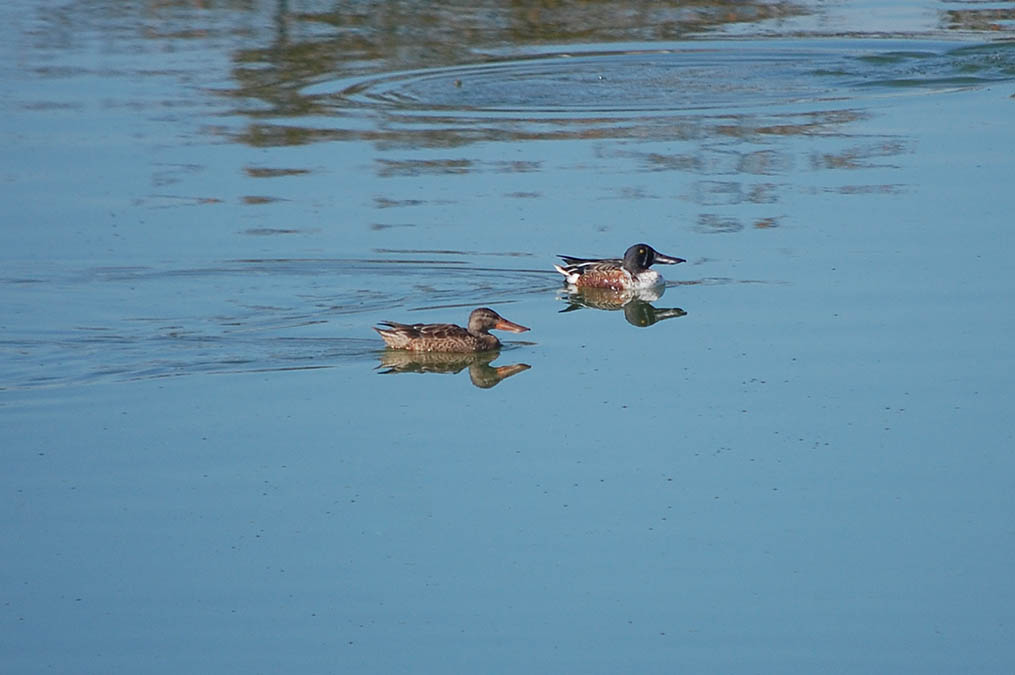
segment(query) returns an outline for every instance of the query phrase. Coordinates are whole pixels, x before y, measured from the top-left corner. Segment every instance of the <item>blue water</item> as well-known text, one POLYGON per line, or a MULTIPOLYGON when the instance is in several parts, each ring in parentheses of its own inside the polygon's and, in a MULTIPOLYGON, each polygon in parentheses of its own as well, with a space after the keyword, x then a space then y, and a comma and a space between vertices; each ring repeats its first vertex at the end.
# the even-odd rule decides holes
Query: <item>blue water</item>
POLYGON ((2 472, 0 667, 4 672, 1010 672, 1015 665, 1012 394, 1015 271, 1011 231, 1015 70, 1010 3, 817 4, 701 6, 695 15, 676 5, 534 5, 532 10, 437 3, 253 8, 23 1, 0 8, 1 187, 6 215, 0 231, 0 452, 2 472), (669 281, 663 295, 625 313, 572 304, 552 267, 556 255, 617 256, 638 240, 689 262, 659 268, 669 281), (489 364, 401 364, 370 328, 380 320, 460 322, 482 304, 525 326, 489 364), (529 365, 491 386, 489 366, 529 365))

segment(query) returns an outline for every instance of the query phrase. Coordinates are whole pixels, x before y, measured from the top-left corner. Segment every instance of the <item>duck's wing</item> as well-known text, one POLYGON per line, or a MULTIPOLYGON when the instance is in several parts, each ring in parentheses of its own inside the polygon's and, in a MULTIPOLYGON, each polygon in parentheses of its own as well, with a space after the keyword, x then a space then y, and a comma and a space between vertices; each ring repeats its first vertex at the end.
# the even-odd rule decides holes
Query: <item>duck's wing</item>
POLYGON ((454 324, 405 324, 389 321, 383 321, 379 324, 387 327, 382 329, 374 329, 380 332, 394 332, 410 338, 435 338, 456 337, 469 334, 466 329, 454 324))
POLYGON ((457 324, 417 324, 412 327, 417 330, 420 337, 428 339, 435 339, 458 338, 469 335, 468 331, 464 328, 458 325, 457 324))
POLYGON ((573 267, 600 264, 606 264, 614 266, 620 266, 622 263, 622 259, 592 259, 561 255, 557 255, 569 266, 575 266, 573 267))
POLYGON ((474 339, 465 328, 452 324, 404 324, 396 322, 386 321, 379 322, 382 327, 374 327, 388 346, 398 349, 416 349, 419 345, 437 342, 460 342, 474 339))
POLYGON ((409 338, 415 338, 420 336, 420 330, 425 324, 406 324, 390 321, 379 321, 379 325, 385 328, 374 327, 376 331, 381 334, 397 334, 409 338))
POLYGON ((622 261, 618 259, 592 259, 579 262, 571 263, 562 268, 557 265, 558 271, 566 269, 566 273, 581 275, 592 273, 602 273, 604 274, 613 273, 622 268, 622 261))

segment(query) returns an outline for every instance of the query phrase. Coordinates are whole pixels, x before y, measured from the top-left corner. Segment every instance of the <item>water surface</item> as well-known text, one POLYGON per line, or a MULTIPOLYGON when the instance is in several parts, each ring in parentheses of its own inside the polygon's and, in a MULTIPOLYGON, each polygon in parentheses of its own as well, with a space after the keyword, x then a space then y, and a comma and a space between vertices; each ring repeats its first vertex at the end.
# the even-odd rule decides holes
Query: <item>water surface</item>
POLYGON ((0 662, 6 671, 623 672, 1009 672, 1015 664, 1012 509, 1012 236, 1013 3, 537 3, 529 5, 418 3, 227 5, 18 2, 0 8, 4 223, 0 231, 0 441, 5 462, 0 662), (533 329, 480 359, 419 360, 385 351, 371 328, 378 320, 460 322, 483 304, 533 329), (638 240, 689 262, 660 268, 669 284, 651 298, 570 297, 561 287, 553 256, 617 256, 638 240))

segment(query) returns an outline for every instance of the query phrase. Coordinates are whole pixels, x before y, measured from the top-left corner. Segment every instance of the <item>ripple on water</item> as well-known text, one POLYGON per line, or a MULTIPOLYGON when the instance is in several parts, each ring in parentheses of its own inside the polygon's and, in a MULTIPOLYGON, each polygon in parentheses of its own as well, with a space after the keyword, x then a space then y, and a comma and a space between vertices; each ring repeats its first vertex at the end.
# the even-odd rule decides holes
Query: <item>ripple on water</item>
MULTIPOLYGON (((436 251, 398 251, 398 258, 342 259, 247 259, 194 268, 104 267, 30 280, 39 318, 26 317, 25 330, 10 330, 0 341, 0 360, 5 370, 0 390, 20 390, 193 375, 323 368, 374 359, 382 346, 369 329, 377 318, 403 319, 415 310, 468 307, 517 301, 519 295, 542 292, 557 283, 551 270, 475 266, 460 251, 436 251), (82 302, 60 318, 44 311, 66 293, 81 294, 82 302)), ((0 284, 25 285, 24 277, 0 278, 0 284)), ((448 312, 451 321, 459 312, 448 312)))
POLYGON ((590 113, 634 114, 717 109, 732 111, 804 101, 862 97, 871 86, 883 89, 882 94, 914 87, 936 90, 1015 78, 1015 43, 969 44, 914 40, 828 40, 700 42, 667 48, 567 51, 455 67, 415 70, 319 84, 307 90, 341 108, 362 107, 412 112, 455 111, 475 114, 580 115, 590 113))

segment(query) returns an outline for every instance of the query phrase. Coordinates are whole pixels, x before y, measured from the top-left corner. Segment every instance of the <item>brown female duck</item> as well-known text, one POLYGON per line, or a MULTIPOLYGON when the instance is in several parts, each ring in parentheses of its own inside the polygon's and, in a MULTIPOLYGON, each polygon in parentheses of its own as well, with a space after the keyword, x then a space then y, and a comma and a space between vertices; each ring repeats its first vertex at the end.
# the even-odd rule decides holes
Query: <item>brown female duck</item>
POLYGON ((490 308, 478 308, 471 312, 467 329, 453 324, 405 324, 388 321, 379 322, 384 328, 374 327, 389 348, 428 352, 480 352, 499 348, 501 344, 498 338, 488 333, 492 328, 517 333, 528 331, 528 328, 506 320, 490 308))

